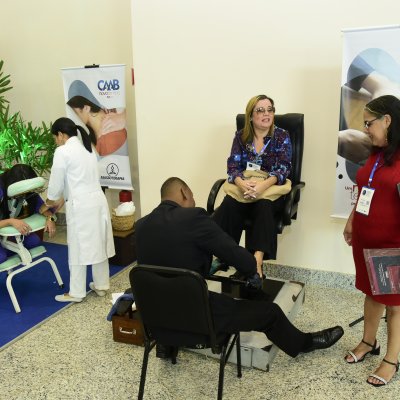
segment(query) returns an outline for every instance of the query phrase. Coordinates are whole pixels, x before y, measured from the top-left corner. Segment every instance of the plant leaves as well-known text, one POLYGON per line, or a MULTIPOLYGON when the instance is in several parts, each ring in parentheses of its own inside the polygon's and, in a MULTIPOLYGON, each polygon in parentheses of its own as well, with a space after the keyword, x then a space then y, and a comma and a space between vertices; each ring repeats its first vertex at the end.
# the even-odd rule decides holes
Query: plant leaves
MULTIPOLYGON (((30 122, 25 121, 19 112, 10 115, 9 101, 3 96, 0 96, 0 172, 1 172, 17 163, 24 163, 30 165, 40 175, 50 170, 56 145, 51 134, 51 122, 48 126, 44 121, 40 126, 35 126, 30 122)), ((10 75, 3 76, 2 69, 4 62, 0 59, 0 94, 11 89, 10 82, 11 84, 10 75)))

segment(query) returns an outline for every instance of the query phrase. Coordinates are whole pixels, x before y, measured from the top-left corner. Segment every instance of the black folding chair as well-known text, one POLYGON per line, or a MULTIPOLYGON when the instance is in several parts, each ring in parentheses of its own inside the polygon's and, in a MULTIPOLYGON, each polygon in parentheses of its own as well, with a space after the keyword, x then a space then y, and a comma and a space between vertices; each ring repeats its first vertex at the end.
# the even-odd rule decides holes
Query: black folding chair
MULTIPOLYGON (((204 278, 196 272, 185 269, 143 265, 137 265, 130 273, 130 281, 135 301, 143 324, 145 343, 138 399, 143 399, 144 390, 149 354, 157 343, 168 346, 204 348, 210 348, 214 354, 220 354, 220 361, 218 391, 218 399, 222 399, 224 378, 224 369, 234 345, 236 344, 237 360, 237 376, 241 378, 240 334, 219 334, 215 332, 214 324, 210 309, 208 289, 204 278)), ((176 358, 172 355, 172 364, 176 363, 176 358)))

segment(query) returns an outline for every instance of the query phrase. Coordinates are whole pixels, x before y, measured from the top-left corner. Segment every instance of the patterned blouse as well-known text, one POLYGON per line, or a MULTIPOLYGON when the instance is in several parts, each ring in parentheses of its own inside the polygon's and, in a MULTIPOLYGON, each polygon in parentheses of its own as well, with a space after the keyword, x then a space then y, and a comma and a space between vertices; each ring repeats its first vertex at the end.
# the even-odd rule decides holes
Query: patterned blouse
POLYGON ((232 145, 231 154, 228 158, 227 163, 228 182, 234 183, 235 178, 239 177, 243 178, 243 173, 246 169, 248 162, 254 163, 260 165, 262 171, 268 172, 272 176, 276 176, 278 185, 284 184, 291 171, 291 167, 292 149, 290 137, 288 132, 281 128, 274 126, 273 137, 267 136, 264 139, 264 145, 262 150, 257 154, 252 142, 250 142, 244 145, 241 140, 242 130, 236 132, 232 145))

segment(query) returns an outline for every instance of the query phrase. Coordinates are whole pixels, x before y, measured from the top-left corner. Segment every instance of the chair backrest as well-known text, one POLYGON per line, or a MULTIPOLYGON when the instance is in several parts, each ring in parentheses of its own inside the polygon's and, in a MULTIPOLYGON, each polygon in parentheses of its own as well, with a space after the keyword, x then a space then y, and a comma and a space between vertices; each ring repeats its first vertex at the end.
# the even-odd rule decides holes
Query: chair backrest
POLYGON ((130 273, 130 281, 134 298, 144 327, 145 335, 148 339, 154 339, 160 343, 167 345, 180 346, 193 346, 201 344, 211 347, 216 347, 215 331, 209 304, 208 291, 204 278, 196 272, 185 269, 145 265, 137 265, 130 273))
MULTIPOLYGON (((275 115, 275 125, 288 131, 291 139, 292 147, 292 170, 289 177, 294 185, 301 181, 301 175, 304 141, 304 114, 294 113, 286 113, 288 114, 275 115)), ((236 117, 237 130, 243 129, 245 121, 245 114, 238 114, 236 117)))

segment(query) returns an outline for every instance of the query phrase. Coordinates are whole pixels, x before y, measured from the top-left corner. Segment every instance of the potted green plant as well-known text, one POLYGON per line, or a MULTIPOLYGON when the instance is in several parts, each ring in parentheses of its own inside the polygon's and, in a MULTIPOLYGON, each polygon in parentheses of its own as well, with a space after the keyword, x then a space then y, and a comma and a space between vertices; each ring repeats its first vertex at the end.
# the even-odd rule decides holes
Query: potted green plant
POLYGON ((4 63, 0 59, 0 173, 6 169, 17 163, 22 163, 30 165, 37 173, 39 177, 50 170, 56 145, 50 132, 51 124, 47 124, 42 122, 41 126, 35 126, 30 122, 25 121, 19 112, 11 114, 8 101, 2 94, 11 89, 10 82, 10 75, 3 76, 2 68, 4 63))
POLYGON ((4 63, 3 60, 0 60, 0 114, 3 114, 7 104, 9 103, 7 99, 3 96, 3 93, 13 88, 10 85, 10 75, 3 76, 2 68, 4 63))

